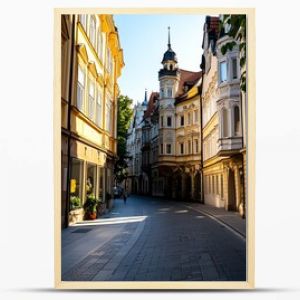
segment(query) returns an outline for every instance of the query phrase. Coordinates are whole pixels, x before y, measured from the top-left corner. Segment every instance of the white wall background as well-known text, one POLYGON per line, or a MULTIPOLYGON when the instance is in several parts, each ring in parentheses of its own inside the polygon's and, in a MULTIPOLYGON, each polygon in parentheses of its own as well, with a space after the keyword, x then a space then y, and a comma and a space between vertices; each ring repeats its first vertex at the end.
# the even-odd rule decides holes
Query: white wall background
MULTIPOLYGON (((121 297, 127 299, 140 299, 141 293, 108 293, 101 295, 91 292, 66 292, 53 290, 54 273, 53 250, 53 163, 52 100, 53 64, 53 7, 78 7, 86 5, 87 1, 35 1, 31 0, 21 1, 1 1, 1 15, 0 19, 1 37, 0 52, 1 56, 0 73, 1 90, 0 97, 0 170, 1 228, 0 251, 1 299, 80 299, 84 297, 121 297)), ((204 296, 193 292, 187 294, 192 300, 201 297, 212 300, 221 297, 225 299, 299 299, 300 244, 299 240, 300 220, 299 170, 300 150, 300 99, 297 92, 300 80, 299 71, 299 62, 296 58, 299 50, 299 11, 296 1, 287 0, 283 2, 258 1, 194 1, 190 0, 114 1, 91 1, 87 3, 92 7, 105 6, 109 7, 164 6, 182 7, 191 6, 203 6, 256 7, 257 27, 257 140, 256 255, 256 291, 248 292, 205 292, 204 296)), ((183 293, 166 293, 159 296, 175 299, 182 299, 183 293)), ((148 293, 143 295, 144 299, 151 299, 159 295, 148 293)))

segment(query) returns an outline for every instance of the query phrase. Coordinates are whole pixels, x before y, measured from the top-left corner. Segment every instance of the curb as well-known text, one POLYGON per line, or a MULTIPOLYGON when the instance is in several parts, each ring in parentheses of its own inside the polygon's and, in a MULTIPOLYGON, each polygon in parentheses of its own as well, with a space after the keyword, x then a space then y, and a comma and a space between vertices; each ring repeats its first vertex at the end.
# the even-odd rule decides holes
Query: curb
POLYGON ((183 205, 193 210, 201 213, 209 217, 220 224, 224 226, 230 231, 243 240, 246 241, 246 235, 231 225, 225 222, 216 216, 206 211, 199 209, 197 209, 186 204, 183 205))

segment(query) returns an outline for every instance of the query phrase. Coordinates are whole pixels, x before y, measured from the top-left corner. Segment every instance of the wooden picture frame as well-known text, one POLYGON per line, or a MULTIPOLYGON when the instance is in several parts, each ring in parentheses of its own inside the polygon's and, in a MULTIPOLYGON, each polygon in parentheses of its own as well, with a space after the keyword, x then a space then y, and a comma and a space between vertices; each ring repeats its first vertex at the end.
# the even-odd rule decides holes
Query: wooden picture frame
POLYGON ((54 94, 53 105, 54 121, 53 125, 54 143, 54 200, 55 222, 55 288, 62 289, 77 289, 128 290, 189 290, 212 289, 254 289, 255 267, 255 9, 253 8, 55 8, 54 13, 54 60, 55 64, 54 69, 54 94), (246 211, 247 229, 246 233, 247 265, 247 280, 242 282, 234 281, 162 281, 93 281, 61 281, 61 267, 62 263, 61 250, 61 171, 61 87, 61 18, 61 14, 186 14, 212 15, 225 14, 247 14, 247 97, 248 101, 247 112, 247 180, 246 211))

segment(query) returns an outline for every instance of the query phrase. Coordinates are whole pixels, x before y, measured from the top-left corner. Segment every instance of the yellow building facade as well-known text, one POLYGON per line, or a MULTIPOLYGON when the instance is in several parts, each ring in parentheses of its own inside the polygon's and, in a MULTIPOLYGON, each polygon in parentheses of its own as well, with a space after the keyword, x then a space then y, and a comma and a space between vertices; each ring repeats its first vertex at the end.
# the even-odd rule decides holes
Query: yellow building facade
POLYGON ((93 195, 105 203, 108 208, 112 205, 112 200, 114 177, 113 172, 117 146, 116 132, 117 112, 117 99, 119 92, 117 80, 124 65, 123 56, 118 33, 112 15, 64 15, 62 21, 61 83, 61 110, 62 138, 61 142, 62 158, 62 225, 66 226, 71 223, 82 220, 84 213, 82 207, 88 195, 93 195), (76 198, 80 203, 80 209, 72 202, 76 198))

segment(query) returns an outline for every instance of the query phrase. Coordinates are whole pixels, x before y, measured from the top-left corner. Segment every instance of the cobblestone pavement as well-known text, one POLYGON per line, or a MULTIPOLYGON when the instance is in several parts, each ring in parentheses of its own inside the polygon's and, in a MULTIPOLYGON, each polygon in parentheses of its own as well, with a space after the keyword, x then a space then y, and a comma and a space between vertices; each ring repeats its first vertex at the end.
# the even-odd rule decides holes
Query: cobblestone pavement
POLYGON ((62 281, 182 281, 246 281, 246 245, 245 240, 208 216, 188 207, 182 203, 155 198, 130 196, 126 205, 120 200, 115 200, 115 208, 108 217, 92 222, 87 225, 70 227, 62 233, 62 281))

